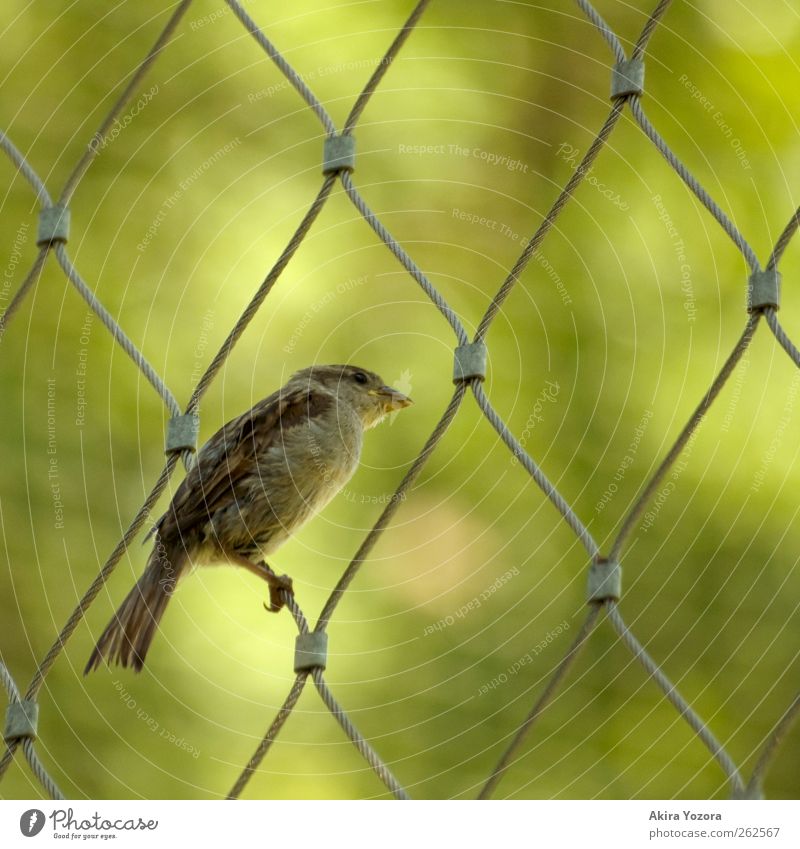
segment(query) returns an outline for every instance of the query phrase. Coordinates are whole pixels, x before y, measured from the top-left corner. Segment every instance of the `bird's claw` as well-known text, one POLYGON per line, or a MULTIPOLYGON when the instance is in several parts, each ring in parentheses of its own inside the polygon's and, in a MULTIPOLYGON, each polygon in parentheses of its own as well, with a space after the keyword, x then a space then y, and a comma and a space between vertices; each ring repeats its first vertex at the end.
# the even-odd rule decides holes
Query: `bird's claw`
POLYGON ((275 613, 279 612, 286 605, 286 599, 283 594, 293 595, 293 583, 291 577, 287 575, 278 576, 273 574, 269 581, 270 605, 264 603, 264 607, 268 612, 275 613))

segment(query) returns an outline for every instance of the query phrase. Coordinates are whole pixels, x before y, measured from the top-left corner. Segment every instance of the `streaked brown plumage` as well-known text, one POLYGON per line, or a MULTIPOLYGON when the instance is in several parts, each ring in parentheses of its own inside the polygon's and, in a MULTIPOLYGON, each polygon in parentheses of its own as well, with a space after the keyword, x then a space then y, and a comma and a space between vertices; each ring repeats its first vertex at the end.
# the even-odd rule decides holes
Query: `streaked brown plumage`
POLYGON ((377 374, 349 365, 312 366, 294 374, 285 386, 221 428, 198 452, 197 462, 179 486, 165 514, 156 522, 154 545, 144 572, 100 637, 86 667, 87 674, 105 660, 141 670, 148 649, 177 581, 195 565, 225 562, 245 567, 270 583, 271 610, 280 608, 280 590, 291 589, 291 581, 285 576, 278 579, 264 561, 309 518, 324 507, 357 470, 364 430, 376 425, 386 414, 411 404, 410 399, 386 385, 377 374))

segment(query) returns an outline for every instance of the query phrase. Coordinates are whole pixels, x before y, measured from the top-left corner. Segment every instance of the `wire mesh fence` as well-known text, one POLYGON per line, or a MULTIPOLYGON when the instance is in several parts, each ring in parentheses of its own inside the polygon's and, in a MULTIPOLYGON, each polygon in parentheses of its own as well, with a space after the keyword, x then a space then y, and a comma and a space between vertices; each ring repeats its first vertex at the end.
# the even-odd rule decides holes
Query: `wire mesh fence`
POLYGON ((523 467, 562 518, 586 553, 587 611, 576 636, 554 669, 480 790, 479 798, 490 798, 516 762, 548 704, 569 677, 572 665, 600 627, 606 627, 634 658, 721 770, 732 798, 760 797, 763 781, 800 707, 799 692, 776 720, 748 776, 734 760, 697 707, 684 697, 635 634, 622 612, 622 559, 638 524, 750 346, 764 318, 766 326, 797 367, 800 354, 779 320, 781 276, 777 266, 800 225, 800 210, 794 212, 763 267, 740 230, 671 149, 644 111, 645 61, 650 40, 667 15, 671 0, 660 0, 649 13, 630 51, 590 2, 578 0, 578 8, 610 50, 608 69, 611 101, 607 116, 567 181, 491 299, 472 336, 462 318, 367 203, 357 182, 355 132, 365 109, 401 50, 422 20, 430 0, 420 0, 395 35, 340 129, 316 94, 238 0, 227 0, 227 7, 264 52, 320 124, 323 137, 321 184, 292 236, 182 407, 169 387, 84 280, 69 257, 70 205, 78 188, 127 106, 142 90, 149 70, 171 49, 192 1, 176 4, 167 23, 88 142, 56 200, 9 136, 0 134, 2 148, 31 191, 40 212, 36 259, 0 318, 0 338, 13 331, 13 317, 36 286, 51 253, 65 277, 142 374, 164 404, 170 419, 166 462, 140 509, 38 664, 26 689, 19 688, 1 659, 0 672, 9 701, 4 736, 7 748, 0 762, 0 777, 20 750, 45 793, 55 799, 64 798, 36 751, 39 700, 47 677, 88 610, 143 527, 181 461, 187 470, 193 465, 200 402, 317 221, 333 192, 341 189, 359 215, 428 298, 452 331, 454 353, 453 392, 436 426, 330 594, 312 628, 301 606, 302 599, 284 592, 284 599, 298 629, 294 684, 227 797, 238 798, 263 761, 310 680, 324 705, 389 792, 399 800, 411 797, 398 776, 360 732, 326 681, 327 639, 341 601, 463 405, 471 398, 513 457, 523 467), (495 408, 484 384, 489 356, 488 333, 523 274, 592 169, 626 111, 641 130, 641 146, 653 145, 742 255, 750 274, 746 283, 747 311, 738 341, 680 433, 621 520, 620 530, 608 546, 601 546, 579 514, 495 408))

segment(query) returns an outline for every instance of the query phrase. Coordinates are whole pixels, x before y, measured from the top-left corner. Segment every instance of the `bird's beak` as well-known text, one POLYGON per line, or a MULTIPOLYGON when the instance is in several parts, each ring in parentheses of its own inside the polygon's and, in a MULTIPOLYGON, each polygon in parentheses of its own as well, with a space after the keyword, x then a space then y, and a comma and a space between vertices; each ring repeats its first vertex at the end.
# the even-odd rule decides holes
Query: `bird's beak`
POLYGON ((412 399, 393 388, 388 386, 384 386, 377 390, 371 390, 369 394, 379 397, 384 402, 386 413, 399 410, 409 406, 414 403, 412 399))

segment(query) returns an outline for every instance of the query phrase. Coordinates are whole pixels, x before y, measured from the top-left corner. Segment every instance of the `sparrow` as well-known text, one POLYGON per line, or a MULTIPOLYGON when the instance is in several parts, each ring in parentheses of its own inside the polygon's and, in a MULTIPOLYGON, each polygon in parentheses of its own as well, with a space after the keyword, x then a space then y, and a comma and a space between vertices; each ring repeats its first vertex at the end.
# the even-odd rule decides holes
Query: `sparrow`
POLYGON ((323 508, 351 478, 359 463, 364 431, 374 427, 387 415, 410 405, 412 399, 385 384, 377 374, 352 365, 316 365, 296 372, 284 386, 218 430, 198 452, 196 462, 177 489, 170 505, 153 528, 154 544, 144 571, 98 640, 83 674, 99 667, 104 659, 140 671, 168 602, 179 580, 196 565, 223 563, 243 567, 268 582, 270 589, 270 610, 277 611, 282 605, 282 591, 293 591, 290 577, 276 575, 265 561, 310 518, 323 508))

